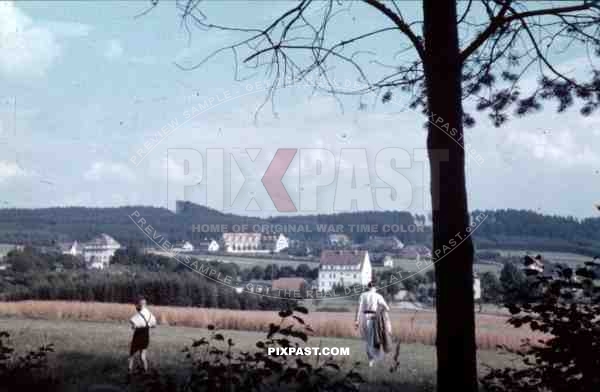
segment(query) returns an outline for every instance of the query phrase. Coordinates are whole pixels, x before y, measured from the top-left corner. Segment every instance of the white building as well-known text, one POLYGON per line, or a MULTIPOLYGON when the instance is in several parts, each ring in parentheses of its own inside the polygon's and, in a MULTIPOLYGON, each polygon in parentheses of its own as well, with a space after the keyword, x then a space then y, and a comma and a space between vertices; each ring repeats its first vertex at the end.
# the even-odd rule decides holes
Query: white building
POLYGON ((474 294, 474 299, 476 300, 480 300, 481 298, 482 291, 481 288, 481 282, 480 278, 476 275, 474 277, 474 288, 473 286, 474 294))
POLYGON ((224 248, 227 253, 277 253, 289 247, 289 241, 287 237, 282 234, 277 235, 258 233, 223 233, 224 248))
POLYGON ((320 291, 328 291, 333 289, 337 285, 348 287, 356 285, 366 286, 372 280, 372 268, 369 256, 368 251, 323 251, 321 255, 318 279, 318 287, 320 291))
POLYGON ((378 253, 370 253, 370 257, 371 265, 374 267, 394 268, 394 262, 393 258, 389 255, 378 253))
POLYGON ((69 255, 76 257, 82 255, 82 249, 78 241, 73 241, 75 242, 68 242, 60 244, 59 246, 61 250, 62 254, 69 255))
POLYGON ((109 266, 110 259, 121 246, 117 241, 107 234, 103 233, 89 241, 81 243, 77 241, 63 243, 59 245, 60 250, 62 254, 69 255, 76 257, 81 257, 85 262, 87 267, 93 269, 103 269, 109 266))
POLYGON ((276 241, 275 244, 274 252, 277 253, 289 248, 289 240, 287 237, 280 233, 279 236, 276 241))
POLYGON ((218 242, 215 240, 210 240, 210 242, 208 242, 206 246, 206 250, 210 253, 215 253, 219 251, 220 250, 220 246, 218 242))
POLYGON ((394 264, 393 258, 391 256, 387 255, 383 257, 383 266, 387 268, 393 268, 394 264))
POLYGON ((23 251, 25 246, 21 245, 11 244, 6 244, 2 243, 1 245, 0 243, 0 260, 1 260, 5 257, 12 251, 23 251))
POLYGON ((184 241, 184 242, 176 244, 176 246, 172 249, 176 252, 190 252, 194 251, 194 246, 188 241, 184 241))
POLYGON ((334 246, 346 246, 351 244, 352 242, 350 238, 347 234, 343 233, 333 233, 328 236, 329 245, 334 246))
POLYGON ((88 268, 97 269, 103 269, 109 266, 110 259, 121 246, 118 242, 108 235, 103 233, 90 241, 81 244, 82 250, 82 255, 88 268))
POLYGON ((261 233, 223 233, 223 238, 224 248, 225 252, 230 253, 242 253, 255 252, 261 249, 261 233))
POLYGON ((541 255, 536 255, 538 256, 532 257, 526 254, 524 263, 526 272, 529 271, 543 273, 544 271, 544 261, 541 255))

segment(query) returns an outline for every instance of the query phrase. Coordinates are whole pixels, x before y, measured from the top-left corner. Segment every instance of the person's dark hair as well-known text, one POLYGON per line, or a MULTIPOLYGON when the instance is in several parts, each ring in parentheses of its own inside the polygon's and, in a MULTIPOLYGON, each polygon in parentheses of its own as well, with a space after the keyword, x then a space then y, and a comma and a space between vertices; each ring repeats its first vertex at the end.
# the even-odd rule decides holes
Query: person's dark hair
POLYGON ((143 297, 139 297, 137 302, 136 302, 134 306, 137 311, 141 311, 143 308, 147 306, 147 302, 145 298, 143 297))
POLYGON ((376 282, 375 280, 371 280, 368 284, 369 285, 367 285, 369 289, 375 287, 376 287, 376 282))

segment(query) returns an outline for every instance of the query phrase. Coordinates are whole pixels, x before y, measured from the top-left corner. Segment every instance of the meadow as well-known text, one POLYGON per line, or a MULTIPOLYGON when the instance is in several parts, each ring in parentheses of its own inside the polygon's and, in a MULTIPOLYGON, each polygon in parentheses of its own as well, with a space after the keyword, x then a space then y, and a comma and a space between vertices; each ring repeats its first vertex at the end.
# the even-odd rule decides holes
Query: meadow
MULTIPOLYGON (((229 254, 209 254, 187 253, 177 257, 188 256, 203 261, 214 261, 232 263, 238 264, 240 267, 247 268, 251 268, 255 266, 259 266, 264 267, 268 265, 272 265, 297 267, 298 265, 305 264, 311 266, 311 268, 318 267, 318 260, 285 258, 281 258, 268 256, 262 257, 255 257, 233 256, 229 254)), ((173 255, 168 252, 157 250, 152 250, 151 253, 165 257, 172 257, 173 255)))
MULTIPOLYGON (((94 390, 90 386, 109 385, 125 388, 126 384, 126 364, 131 333, 126 323, 70 320, 48 320, 17 317, 0 317, 0 330, 11 332, 11 342, 22 351, 53 342, 56 351, 50 355, 50 372, 62 380, 61 389, 69 392, 94 390)), ((361 361, 359 371, 369 384, 364 385, 363 391, 386 391, 390 390, 410 392, 423 391, 432 391, 435 383, 435 347, 418 343, 400 344, 400 368, 392 374, 389 370, 392 364, 391 354, 379 367, 369 369, 365 364, 363 342, 355 338, 310 337, 307 346, 313 347, 349 347, 350 357, 336 357, 342 367, 349 367, 356 361, 361 361)), ((161 325, 152 331, 149 359, 151 368, 181 378, 185 377, 189 365, 181 351, 185 346, 189 346, 194 340, 209 336, 209 331, 202 328, 161 325)), ((491 350, 478 350, 480 374, 486 374, 488 367, 500 367, 508 365, 515 359, 513 355, 491 350)), ((226 338, 233 338, 236 350, 254 350, 256 341, 264 339, 265 334, 257 332, 228 330, 223 332, 226 338)))
MULTIPOLYGON (((27 319, 39 319, 59 321, 81 321, 125 323, 134 311, 132 305, 124 304, 60 301, 20 301, 0 303, 0 317, 12 317, 27 319)), ((270 323, 279 321, 277 313, 272 311, 248 311, 206 308, 160 306, 151 306, 161 326, 204 328, 211 324, 221 329, 241 331, 266 332, 270 323)), ((517 350, 525 337, 536 341, 544 336, 524 328, 516 329, 508 325, 506 316, 498 314, 476 314, 477 344, 479 349, 494 350, 499 344, 517 350)), ((435 343, 435 314, 430 311, 407 311, 393 310, 391 316, 394 337, 402 343, 418 343, 431 346, 435 343)), ((357 332, 354 327, 354 314, 350 312, 312 312, 306 316, 306 320, 313 328, 315 336, 335 338, 358 338, 357 332)))

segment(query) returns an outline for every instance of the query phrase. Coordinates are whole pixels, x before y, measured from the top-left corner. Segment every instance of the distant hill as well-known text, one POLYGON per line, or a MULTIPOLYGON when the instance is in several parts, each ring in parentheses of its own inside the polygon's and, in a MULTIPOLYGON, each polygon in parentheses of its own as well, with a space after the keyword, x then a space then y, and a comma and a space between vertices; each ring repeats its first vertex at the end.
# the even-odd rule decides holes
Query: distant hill
POLYGON ((151 217, 152 221, 160 222, 160 226, 169 231, 177 226, 175 214, 167 209, 162 208, 139 206, 103 208, 71 207, 64 207, 33 209, 0 209, 0 242, 44 245, 48 245, 56 241, 76 240, 87 241, 99 233, 106 232, 120 241, 143 240, 143 234, 132 222, 128 215, 137 210, 143 217, 151 217))
MULTIPOLYGON (((267 218, 267 219, 223 213, 207 207, 187 202, 177 202, 176 213, 164 208, 141 206, 133 206, 108 208, 65 207, 34 209, 0 209, 0 242, 40 245, 50 245, 58 241, 74 240, 85 241, 102 232, 109 234, 122 243, 149 243, 148 238, 134 223, 129 216, 136 211, 159 233, 173 241, 186 240, 200 240, 220 236, 220 231, 192 232, 193 226, 224 226, 228 232, 234 230, 234 225, 246 225, 249 229, 281 225, 285 228, 302 226, 306 231, 288 234, 293 238, 317 240, 322 238, 326 233, 320 232, 317 225, 343 225, 354 241, 365 241, 370 233, 351 232, 353 224, 374 225, 381 227, 385 224, 405 227, 414 226, 413 216, 406 212, 360 212, 323 215, 304 215, 267 218)), ((400 239, 407 242, 427 242, 431 233, 406 233, 397 233, 400 239)))
MULTIPOLYGON (((321 228, 325 225, 341 225, 355 242, 364 242, 370 234, 385 235, 395 235, 405 243, 431 243, 431 233, 429 227, 421 232, 400 231, 395 233, 383 232, 384 225, 406 228, 412 227, 421 219, 407 212, 391 211, 369 211, 333 214, 301 215, 260 218, 228 214, 200 205, 188 202, 177 202, 176 213, 164 208, 141 206, 106 208, 64 207, 33 209, 0 209, 0 243, 11 243, 49 245, 58 241, 75 240, 85 241, 100 233, 105 232, 124 244, 130 243, 149 244, 148 239, 129 217, 135 210, 159 233, 173 241, 184 240, 198 240, 220 236, 219 232, 192 232, 192 226, 211 225, 223 225, 231 232, 233 225, 262 226, 282 225, 283 230, 287 227, 302 227, 310 230, 287 234, 293 238, 314 241, 322 240, 326 235, 321 228), (376 225, 379 233, 357 232, 353 225, 376 225)), ((570 252, 593 256, 600 255, 600 218, 577 219, 573 217, 544 215, 524 210, 496 210, 492 211, 474 211, 473 215, 485 214, 487 218, 474 233, 475 243, 478 249, 492 248, 499 249, 534 249, 561 252, 570 252)))
POLYGON ((475 211, 471 214, 476 216, 482 213, 487 217, 482 225, 476 230, 474 237, 479 248, 518 249, 533 249, 558 252, 571 252, 594 257, 600 254, 600 218, 591 218, 579 219, 569 216, 544 215, 532 211, 503 209, 492 211, 475 211))

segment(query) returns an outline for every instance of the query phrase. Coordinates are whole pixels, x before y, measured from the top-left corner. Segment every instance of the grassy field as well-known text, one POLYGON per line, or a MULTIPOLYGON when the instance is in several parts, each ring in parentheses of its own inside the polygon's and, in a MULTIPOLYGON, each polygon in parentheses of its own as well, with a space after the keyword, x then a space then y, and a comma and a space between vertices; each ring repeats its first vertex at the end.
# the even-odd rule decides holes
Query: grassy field
MULTIPOLYGON (((424 274, 435 267, 430 262, 422 261, 418 264, 414 259, 398 258, 394 258, 393 260, 395 268, 399 268, 410 273, 419 273, 424 274)), ((474 263, 474 270, 479 273, 483 273, 488 271, 493 272, 498 274, 503 265, 488 264, 480 263, 474 263)), ((383 269, 385 268, 379 267, 376 269, 383 269)))
POLYGON ((487 251, 495 252, 499 252, 503 256, 513 256, 522 257, 526 255, 535 256, 533 255, 541 254, 547 261, 557 263, 561 262, 563 263, 580 265, 587 261, 591 261, 592 257, 587 256, 579 254, 564 252, 557 252, 533 250, 513 250, 491 249, 484 249, 487 251))
POLYGON ((414 273, 420 271, 424 273, 429 269, 433 269, 433 265, 429 262, 422 261, 418 264, 415 259, 411 259, 394 257, 393 260, 393 264, 395 268, 399 268, 410 273, 414 273))
MULTIPOLYGON (((42 344, 53 343, 56 351, 51 356, 51 371, 64 382, 63 389, 67 391, 86 391, 92 385, 99 384, 124 385, 126 376, 126 362, 131 331, 125 323, 64 320, 46 320, 22 318, 5 318, 0 318, 0 329, 11 333, 11 341, 20 351, 36 347, 42 344)), ((430 390, 435 378, 435 349, 431 346, 413 343, 401 345, 401 367, 396 373, 390 373, 389 369, 392 363, 389 356, 380 367, 371 369, 361 366, 359 371, 369 382, 364 391, 388 390, 391 383, 395 391, 421 391, 430 390)), ((187 364, 181 349, 191 344, 193 340, 208 336, 208 331, 204 329, 176 326, 161 326, 152 331, 151 344, 149 358, 152 368, 184 377, 187 369, 187 364)), ((349 347, 351 357, 337 357, 343 366, 357 361, 366 362, 362 343, 359 339, 319 338, 310 338, 307 346, 338 347, 349 347)), ((264 338, 264 333, 244 331, 224 331, 225 337, 233 339, 238 350, 252 350, 256 341, 264 338)), ((495 351, 479 350, 480 373, 484 374, 486 366, 499 367, 509 364, 515 357, 495 351)))
MULTIPOLYGON (((131 316, 133 309, 132 305, 121 304, 61 301, 21 301, 0 303, 0 316, 54 320, 101 321, 123 322, 131 316)), ((220 329, 267 332, 269 324, 280 321, 275 311, 243 311, 237 310, 172 307, 166 306, 152 306, 151 308, 161 325, 205 328, 212 323, 220 329)), ((523 328, 515 329, 506 324, 507 316, 490 314, 477 314, 476 322, 478 347, 482 349, 493 349, 500 345, 505 345, 517 349, 524 338, 540 339, 544 336, 523 328)), ((435 314, 430 311, 404 311, 394 310, 391 314, 392 326, 394 337, 403 343, 419 343, 432 346, 435 341, 435 314)), ((354 314, 350 312, 312 312, 304 318, 312 327, 317 337, 354 338, 358 336, 354 326, 354 314)))
MULTIPOLYGON (((273 264, 281 266, 288 266, 295 267, 301 264, 306 264, 314 268, 318 266, 318 262, 298 259, 276 258, 264 257, 266 258, 224 255, 220 254, 216 255, 199 254, 189 253, 183 253, 177 257, 188 256, 203 261, 215 261, 235 263, 244 268, 251 268, 256 265, 263 266, 271 265, 273 264)), ((153 250, 152 253, 166 257, 173 257, 170 253, 158 250, 153 250)))

